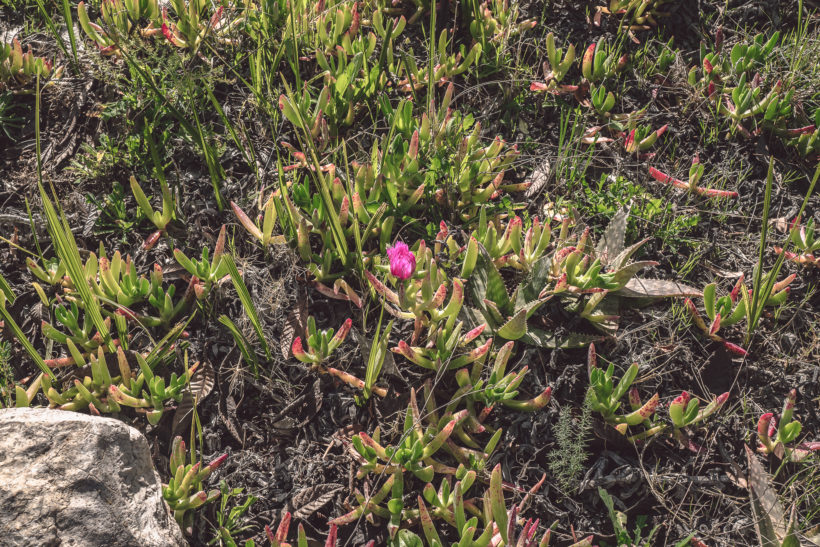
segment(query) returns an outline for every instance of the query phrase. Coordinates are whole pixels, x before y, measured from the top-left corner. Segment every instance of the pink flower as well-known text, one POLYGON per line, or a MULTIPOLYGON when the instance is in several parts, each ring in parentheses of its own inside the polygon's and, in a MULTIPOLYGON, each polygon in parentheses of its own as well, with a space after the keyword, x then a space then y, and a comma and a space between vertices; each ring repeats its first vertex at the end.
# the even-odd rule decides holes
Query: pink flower
POLYGON ((405 243, 398 241, 396 244, 387 248, 387 253, 390 264, 390 271, 392 275, 399 279, 404 280, 409 278, 413 273, 416 267, 416 258, 405 243))

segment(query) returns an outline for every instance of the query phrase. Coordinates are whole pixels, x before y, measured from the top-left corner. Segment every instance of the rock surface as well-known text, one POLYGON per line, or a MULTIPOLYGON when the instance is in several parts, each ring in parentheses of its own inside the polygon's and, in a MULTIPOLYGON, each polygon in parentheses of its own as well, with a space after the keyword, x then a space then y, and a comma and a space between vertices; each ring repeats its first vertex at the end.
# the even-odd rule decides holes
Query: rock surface
POLYGON ((0 410, 0 546, 46 546, 169 547, 187 544, 162 498, 160 479, 152 464, 147 440, 139 431, 115 419, 96 417, 61 410, 16 408, 0 410))

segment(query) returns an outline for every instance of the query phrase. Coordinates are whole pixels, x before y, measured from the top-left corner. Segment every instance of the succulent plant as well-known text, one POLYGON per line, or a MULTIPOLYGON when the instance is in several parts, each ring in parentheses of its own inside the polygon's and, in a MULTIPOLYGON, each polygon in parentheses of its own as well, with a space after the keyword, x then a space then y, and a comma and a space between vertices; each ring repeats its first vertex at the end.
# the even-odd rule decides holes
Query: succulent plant
POLYGON ((805 225, 801 225, 798 221, 799 219, 795 218, 790 227, 789 234, 789 239, 793 246, 795 251, 786 250, 780 247, 774 247, 775 252, 778 254, 784 253, 787 259, 803 266, 808 266, 812 265, 820 267, 820 257, 815 257, 815 253, 820 250, 820 238, 815 239, 815 227, 814 218, 810 219, 805 225))
MULTIPOLYGON (((747 353, 743 348, 725 340, 717 333, 721 328, 733 325, 744 319, 748 321, 751 307, 750 298, 753 289, 748 289, 744 283, 744 275, 741 275, 730 293, 721 297, 717 297, 717 287, 715 283, 708 284, 703 290, 704 308, 710 323, 707 325, 695 305, 690 299, 686 298, 686 306, 696 326, 711 339, 722 343, 730 352, 744 357, 747 353)), ((777 306, 783 304, 786 300, 790 290, 788 286, 797 276, 793 274, 772 285, 771 292, 762 301, 764 306, 777 306)))
POLYGON ((380 444, 380 436, 378 429, 372 438, 364 432, 353 437, 352 444, 356 457, 364 462, 360 467, 357 475, 360 479, 369 473, 393 473, 399 471, 411 472, 421 480, 429 483, 435 473, 453 474, 456 470, 436 461, 433 457, 449 438, 457 424, 466 418, 468 412, 462 411, 451 416, 443 416, 438 424, 431 424, 424 428, 422 426, 414 391, 411 391, 411 401, 406 411, 402 438, 398 444, 393 446, 380 444))
MULTIPOLYGON (((729 396, 728 392, 715 397, 704 408, 700 408, 700 399, 692 397, 687 391, 684 391, 670 403, 668 409, 668 421, 661 421, 656 414, 654 419, 650 419, 645 422, 646 430, 629 437, 630 441, 635 442, 654 436, 667 433, 671 425, 671 434, 678 442, 681 447, 687 448, 698 453, 702 448, 692 440, 689 434, 691 428, 701 423, 722 408, 729 396)), ((637 409, 642 406, 639 394, 636 389, 632 388, 629 393, 629 401, 632 408, 637 409)))
MULTIPOLYGON (((198 362, 188 368, 186 358, 185 371, 180 375, 172 373, 168 382, 153 371, 153 367, 164 361, 168 354, 162 352, 146 357, 136 352, 124 352, 121 347, 117 347, 117 359, 118 375, 111 374, 106 356, 101 347, 86 358, 69 339, 67 344, 71 355, 70 362, 53 363, 60 366, 74 365, 87 368, 91 375, 82 379, 74 378, 72 386, 63 390, 47 376, 40 378, 40 385, 51 407, 72 411, 87 410, 95 414, 119 412, 122 407, 131 407, 146 415, 149 423, 156 425, 163 415, 166 403, 171 400, 179 402, 199 364, 198 362), (129 361, 138 363, 139 373, 132 371, 129 361)), ((34 394, 26 399, 31 402, 34 394)))
POLYGON ((120 39, 129 35, 135 31, 146 37, 157 35, 161 32, 160 12, 158 0, 109 0, 100 4, 100 20, 96 23, 92 22, 89 17, 85 2, 79 2, 77 9, 79 23, 85 33, 97 46, 103 55, 113 55, 119 53, 117 44, 120 39))
MULTIPOLYGON (((462 74, 472 66, 477 64, 483 53, 481 43, 475 42, 469 50, 462 45, 457 53, 453 54, 448 52, 448 32, 443 30, 431 54, 436 56, 436 62, 432 75, 432 80, 428 82, 430 74, 426 68, 419 69, 413 55, 404 55, 402 62, 399 66, 398 77, 403 79, 398 81, 400 91, 407 92, 422 89, 431 83, 440 85, 446 83, 455 76, 462 74)), ((407 22, 412 22, 412 18, 407 22)))
POLYGON ((630 31, 645 30, 657 26, 657 18, 668 16, 668 12, 660 11, 661 7, 671 1, 669 0, 610 0, 608 7, 603 6, 599 6, 596 10, 593 20, 596 25, 601 25, 601 14, 617 15, 623 23, 622 28, 630 31))
POLYGON ((500 348, 496 354, 492 367, 486 367, 474 366, 471 371, 466 368, 459 370, 456 375, 456 379, 461 391, 466 390, 464 394, 470 414, 478 421, 473 408, 474 403, 481 403, 487 408, 491 408, 497 404, 519 411, 535 411, 545 407, 549 402, 551 395, 551 388, 547 387, 534 398, 527 400, 516 399, 519 393, 518 389, 530 370, 526 366, 516 372, 506 373, 506 367, 513 350, 514 342, 510 341, 500 348), (489 368, 489 375, 484 377, 483 373, 485 368, 489 368))
MULTIPOLYGON (((270 543, 270 547, 292 547, 292 544, 286 542, 287 537, 291 521, 291 512, 285 512, 275 532, 273 532, 269 526, 265 525, 265 531, 270 543)), ((338 528, 336 524, 331 524, 328 534, 325 540, 324 547, 337 547, 338 535, 338 528)), ((300 522, 298 529, 296 547, 308 547, 309 543, 303 526, 300 522)), ((376 541, 372 540, 362 547, 374 547, 376 541)))
POLYGON ((759 442, 758 451, 767 454, 775 454, 788 461, 800 461, 806 458, 812 451, 820 450, 820 442, 814 442, 802 443, 793 447, 785 446, 794 442, 803 430, 800 422, 793 419, 794 408, 797 397, 797 391, 793 388, 785 399, 779 422, 773 413, 765 413, 760 416, 757 427, 757 433, 759 442))
POLYGON ((600 331, 611 333, 617 330, 617 313, 622 297, 653 298, 701 294, 696 290, 674 282, 636 278, 640 270, 657 264, 653 261, 630 262, 631 258, 646 241, 624 247, 628 209, 616 213, 598 246, 593 246, 588 228, 572 235, 569 228, 572 219, 564 218, 557 234, 553 238, 548 227, 534 221, 522 245, 523 252, 504 254, 508 247, 514 250, 520 238, 520 230, 514 219, 500 238, 491 225, 482 237, 480 230, 476 235, 491 245, 492 254, 474 237, 470 239, 465 252, 460 255, 463 276, 470 275, 467 285, 473 306, 465 306, 465 312, 475 325, 485 321, 495 336, 508 340, 521 340, 527 343, 544 347, 576 347, 585 346, 599 337, 577 333, 559 336, 531 324, 529 320, 537 310, 549 300, 587 320, 600 331), (498 268, 507 265, 518 266, 529 273, 515 285, 511 296, 498 268))
POLYGON ((566 53, 560 48, 556 48, 554 35, 551 31, 546 38, 548 60, 544 62, 543 68, 544 76, 544 82, 533 82, 530 87, 530 91, 565 92, 572 92, 576 90, 578 86, 568 86, 559 84, 571 67, 575 60, 575 48, 573 44, 568 45, 566 53))
POLYGON ((718 113, 728 117, 734 127, 745 136, 749 137, 753 134, 744 126, 743 121, 762 115, 762 119, 753 123, 777 126, 792 114, 792 101, 794 93, 793 88, 782 95, 783 85, 781 81, 776 82, 769 92, 763 95, 762 85, 754 80, 748 84, 745 72, 740 77, 736 86, 725 96, 722 102, 718 96, 718 113))
MULTIPOLYGON (((333 367, 327 366, 325 363, 333 352, 340 346, 347 336, 352 326, 352 321, 349 317, 339 329, 317 330, 314 317, 309 316, 307 320, 307 335, 306 339, 307 349, 304 348, 301 336, 297 336, 293 341, 291 347, 291 352, 296 359, 311 366, 311 369, 324 374, 329 374, 341 380, 356 389, 363 390, 365 386, 365 382, 348 373, 333 367)), ((387 393, 385 389, 373 386, 370 390, 383 398, 387 393)))
POLYGON ((231 32, 245 21, 244 14, 240 15, 235 13, 235 8, 229 4, 227 9, 224 5, 218 5, 214 8, 211 3, 204 0, 170 0, 169 3, 176 17, 176 21, 169 20, 167 9, 163 9, 161 31, 164 37, 174 46, 187 49, 191 52, 199 52, 203 40, 210 38, 220 43, 229 44, 233 43, 231 32))
POLYGON ((202 462, 190 463, 185 462, 187 453, 185 443, 180 436, 176 436, 173 441, 169 464, 169 469, 171 476, 168 483, 163 485, 162 490, 163 498, 171 508, 178 523, 182 526, 189 526, 192 515, 191 511, 195 510, 207 503, 214 501, 219 497, 220 491, 215 489, 208 492, 202 490, 202 483, 228 458, 226 453, 213 460, 209 465, 203 467, 202 462))
POLYGON ((815 110, 812 124, 797 128, 781 130, 778 132, 785 140, 787 144, 795 148, 802 157, 807 157, 813 159, 820 159, 820 108, 815 110))
POLYGON ((13 87, 17 85, 25 85, 38 77, 42 80, 47 80, 51 75, 59 76, 60 69, 53 71, 53 63, 41 57, 35 56, 30 47, 24 54, 20 41, 15 38, 11 43, 0 42, 0 92, 5 87, 13 87))
POLYGON ((629 130, 625 137, 624 144, 624 149, 631 154, 640 154, 650 149, 665 132, 669 126, 665 125, 655 130, 648 126, 640 125, 629 130))
MULTIPOLYGON (((508 340, 523 340, 533 344, 536 340, 530 333, 527 321, 549 298, 531 297, 530 285, 518 286, 511 297, 508 293, 503 279, 488 253, 481 244, 476 244, 475 267, 469 280, 468 286, 472 295, 472 299, 480 315, 473 313, 479 323, 479 317, 483 319, 496 336, 508 340)), ((472 251, 468 248, 466 261, 472 261, 471 255, 472 251)), ((476 240, 472 238, 470 245, 476 240)))
MULTIPOLYGON (((479 215, 477 229, 472 233, 467 245, 462 264, 461 277, 468 278, 474 270, 478 257, 478 243, 482 245, 497 268, 511 267, 528 273, 533 266, 545 253, 552 240, 551 226, 547 223, 542 224, 538 217, 534 217, 530 226, 524 232, 522 220, 517 216, 508 221, 502 232, 502 220, 498 218, 493 220, 487 220, 486 209, 482 208, 479 215)), ((565 238, 569 224, 568 220, 562 225, 560 238, 565 238)))
POLYGON ((677 188, 686 190, 693 194, 706 197, 721 197, 738 198, 738 193, 734 191, 730 191, 705 188, 698 186, 704 172, 704 166, 700 163, 697 155, 694 155, 688 176, 688 181, 682 181, 664 173, 653 167, 648 167, 649 174, 656 180, 665 184, 670 184, 677 188))
POLYGON ((222 260, 224 252, 226 229, 224 224, 220 230, 211 258, 207 247, 203 247, 200 259, 190 259, 179 249, 174 249, 174 256, 178 263, 192 276, 200 282, 195 285, 196 295, 199 300, 206 298, 213 285, 228 275, 229 267, 226 261, 222 260))
POLYGON ((510 3, 510 0, 486 0, 480 3, 476 2, 468 5, 466 9, 471 10, 469 29, 471 35, 480 46, 486 60, 490 56, 490 62, 497 66, 502 63, 506 48, 510 39, 536 26, 536 22, 533 18, 519 22, 520 9, 516 2, 510 3))
POLYGON ((606 370, 598 368, 595 346, 591 343, 588 353, 588 366, 590 386, 587 393, 587 400, 592 410, 598 412, 606 422, 620 427, 623 433, 627 426, 635 426, 645 422, 656 410, 660 401, 657 392, 646 403, 626 414, 617 414, 622 404, 621 398, 626 395, 638 372, 638 365, 634 363, 629 367, 616 385, 614 379, 614 363, 610 363, 606 370))
POLYGON ((581 63, 581 68, 582 74, 587 82, 600 82, 626 69, 628 62, 628 56, 626 54, 619 56, 618 48, 610 46, 602 39, 597 42, 589 45, 585 51, 581 63))

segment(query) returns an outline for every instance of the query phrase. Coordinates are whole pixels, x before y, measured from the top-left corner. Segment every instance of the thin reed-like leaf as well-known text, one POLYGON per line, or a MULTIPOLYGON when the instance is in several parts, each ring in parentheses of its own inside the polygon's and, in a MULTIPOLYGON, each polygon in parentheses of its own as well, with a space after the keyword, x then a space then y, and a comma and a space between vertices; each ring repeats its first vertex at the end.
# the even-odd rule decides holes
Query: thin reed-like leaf
POLYGON ((262 345, 268 359, 271 359, 271 352, 264 335, 258 314, 245 284, 241 276, 231 255, 227 254, 223 256, 223 260, 227 264, 228 272, 230 276, 241 302, 262 345))

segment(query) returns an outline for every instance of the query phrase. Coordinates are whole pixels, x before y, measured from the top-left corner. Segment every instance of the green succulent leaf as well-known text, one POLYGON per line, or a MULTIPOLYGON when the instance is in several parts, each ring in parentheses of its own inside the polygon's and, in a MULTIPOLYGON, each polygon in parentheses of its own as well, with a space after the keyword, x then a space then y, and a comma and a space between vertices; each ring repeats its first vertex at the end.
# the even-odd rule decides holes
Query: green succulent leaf
POLYGON ((508 340, 518 340, 527 333, 527 309, 521 309, 497 331, 498 335, 508 340))
POLYGON ((475 269, 469 281, 469 284, 472 290, 474 301, 481 302, 485 299, 489 300, 497 306, 499 310, 505 313, 509 311, 510 303, 510 299, 503 280, 485 248, 479 242, 478 246, 479 250, 475 269))

